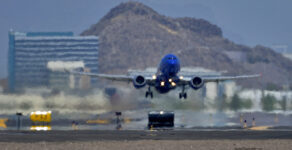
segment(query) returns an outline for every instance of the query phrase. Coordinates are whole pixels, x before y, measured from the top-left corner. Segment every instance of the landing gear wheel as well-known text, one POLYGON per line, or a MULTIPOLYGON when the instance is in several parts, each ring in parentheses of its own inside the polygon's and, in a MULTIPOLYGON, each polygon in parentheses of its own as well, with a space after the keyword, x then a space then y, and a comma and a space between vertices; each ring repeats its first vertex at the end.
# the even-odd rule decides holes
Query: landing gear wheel
POLYGON ((187 93, 179 93, 179 98, 181 99, 184 98, 182 99, 187 99, 187 93))
POLYGON ((184 93, 183 95, 184 99, 187 99, 187 93, 184 93))
POLYGON ((152 100, 153 96, 153 93, 150 88, 150 85, 148 89, 148 90, 145 95, 145 96, 147 99, 149 95, 152 100))
POLYGON ((182 91, 183 92, 179 93, 179 98, 182 99, 182 98, 187 99, 187 93, 185 91, 185 86, 182 87, 182 91))

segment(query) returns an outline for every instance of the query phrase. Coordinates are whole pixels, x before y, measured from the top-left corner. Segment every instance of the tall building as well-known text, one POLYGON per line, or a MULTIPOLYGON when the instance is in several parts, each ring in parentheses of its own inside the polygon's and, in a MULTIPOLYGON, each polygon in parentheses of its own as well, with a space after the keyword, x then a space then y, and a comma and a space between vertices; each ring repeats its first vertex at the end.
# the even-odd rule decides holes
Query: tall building
MULTIPOLYGON (((79 69, 86 70, 85 66, 83 62, 84 61, 64 61, 66 62, 60 61, 49 61, 47 65, 47 67, 49 70, 49 75, 48 73, 49 78, 48 79, 49 83, 49 88, 60 90, 73 89, 80 85, 78 83, 76 86, 76 80, 80 80, 81 77, 77 75, 78 76, 75 76, 72 74, 69 75, 64 73, 65 70, 72 70, 79 69)), ((90 88, 90 79, 87 86, 90 88)), ((88 77, 89 79, 91 78, 89 77, 88 77)))
MULTIPOLYGON (((76 61, 82 61, 86 67, 93 73, 97 73, 98 69, 98 37, 94 36, 74 36, 72 32, 26 32, 28 33, 9 31, 9 60, 8 64, 9 80, 9 90, 12 92, 18 89, 22 89, 25 87, 29 87, 48 86, 49 82, 49 70, 47 67, 48 62, 53 61, 61 61, 65 62, 76 61)), ((90 82, 96 82, 93 78, 90 82)))

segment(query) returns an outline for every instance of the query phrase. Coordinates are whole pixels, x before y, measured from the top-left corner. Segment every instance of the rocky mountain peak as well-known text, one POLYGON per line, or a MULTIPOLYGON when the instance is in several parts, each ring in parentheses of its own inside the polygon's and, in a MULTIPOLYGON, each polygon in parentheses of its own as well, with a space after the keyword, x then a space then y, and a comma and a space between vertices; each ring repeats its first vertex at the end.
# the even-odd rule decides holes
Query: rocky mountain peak
POLYGON ((102 73, 126 73, 128 69, 144 69, 148 67, 156 67, 162 56, 169 53, 175 53, 181 60, 182 67, 202 67, 213 70, 222 71, 228 71, 228 73, 233 75, 263 73, 263 77, 259 79, 241 80, 240 84, 246 87, 260 87, 265 86, 271 83, 280 86, 286 84, 292 84, 292 62, 286 58, 270 49, 262 46, 257 46, 253 48, 235 43, 227 39, 222 36, 222 30, 217 26, 203 19, 191 18, 190 17, 176 18, 169 17, 159 14, 148 6, 138 2, 125 2, 113 8, 97 23, 93 25, 82 33, 82 35, 95 35, 99 36, 100 43, 99 50, 99 71, 102 73))
POLYGON ((111 9, 108 14, 104 16, 104 19, 110 19, 116 16, 126 13, 132 13, 138 15, 147 15, 151 16, 153 15, 157 15, 158 13, 156 12, 151 8, 141 3, 137 2, 132 2, 132 1, 130 2, 126 2, 122 3, 115 7, 111 9))

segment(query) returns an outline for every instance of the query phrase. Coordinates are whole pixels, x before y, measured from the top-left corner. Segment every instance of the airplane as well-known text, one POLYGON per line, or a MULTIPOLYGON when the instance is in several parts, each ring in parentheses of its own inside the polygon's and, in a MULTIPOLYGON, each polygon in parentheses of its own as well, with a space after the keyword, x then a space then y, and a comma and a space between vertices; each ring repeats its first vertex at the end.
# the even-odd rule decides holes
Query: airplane
POLYGON ((177 87, 182 87, 182 91, 179 94, 179 98, 182 99, 182 98, 187 99, 186 87, 190 87, 195 90, 197 90, 203 87, 205 83, 210 82, 218 82, 222 81, 239 79, 250 78, 260 77, 260 74, 249 75, 233 76, 216 76, 204 75, 200 76, 195 74, 194 75, 182 76, 183 75, 177 76, 180 71, 180 61, 176 55, 172 54, 166 54, 162 59, 159 65, 157 72, 151 76, 147 75, 119 75, 103 74, 99 74, 84 72, 76 72, 72 71, 68 73, 71 73, 80 75, 84 75, 117 81, 132 82, 134 87, 138 89, 142 88, 148 85, 148 90, 145 94, 146 99, 149 95, 153 99, 153 93, 150 87, 154 87, 156 91, 162 94, 167 93, 177 87))

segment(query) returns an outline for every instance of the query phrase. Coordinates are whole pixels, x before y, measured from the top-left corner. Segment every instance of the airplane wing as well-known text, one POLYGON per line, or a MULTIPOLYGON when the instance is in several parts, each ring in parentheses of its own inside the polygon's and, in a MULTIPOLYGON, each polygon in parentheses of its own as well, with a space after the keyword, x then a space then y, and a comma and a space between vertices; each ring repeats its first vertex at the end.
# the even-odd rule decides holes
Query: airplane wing
MULTIPOLYGON (((84 72, 74 72, 71 71, 68 73, 80 75, 85 75, 95 77, 102 78, 114 81, 119 81, 130 82, 134 80, 136 76, 132 75, 116 75, 104 74, 100 74, 84 72)), ((236 80, 240 79, 253 78, 259 77, 262 75, 260 74, 255 74, 253 75, 249 75, 231 76, 206 76, 208 75, 199 76, 203 81, 204 83, 211 82, 217 82, 231 80, 236 80)), ((179 81, 178 85, 188 85, 194 76, 185 76, 179 81)), ((146 81, 149 85, 153 85, 155 81, 152 76, 144 75, 143 76, 145 77, 146 81)))
MULTIPOLYGON (((102 74, 91 73, 85 72, 78 72, 70 71, 69 73, 73 74, 82 75, 86 75, 88 76, 101 78, 110 80, 115 81, 121 81, 130 82, 134 80, 135 76, 129 75, 118 75, 102 74)), ((146 81, 149 81, 147 82, 151 81, 152 77, 150 76, 145 76, 146 81)))
POLYGON ((232 76, 226 76, 210 77, 202 77, 205 83, 206 82, 216 82, 230 80, 236 80, 240 79, 253 78, 259 77, 262 75, 260 74, 257 74, 253 75, 248 75, 232 76))
MULTIPOLYGON (((262 75, 260 74, 255 74, 253 75, 248 75, 232 76, 198 76, 205 82, 203 83, 210 82, 217 82, 231 80, 236 80, 240 79, 253 78, 259 77, 262 75)), ((188 84, 192 79, 193 78, 189 76, 187 77, 183 77, 185 78, 181 79, 181 82, 183 82, 183 84, 188 84)))
POLYGON ((84 75, 95 77, 107 79, 115 81, 132 81, 133 79, 133 77, 124 75, 116 75, 100 74, 93 73, 83 72, 70 72, 71 74, 84 75))

